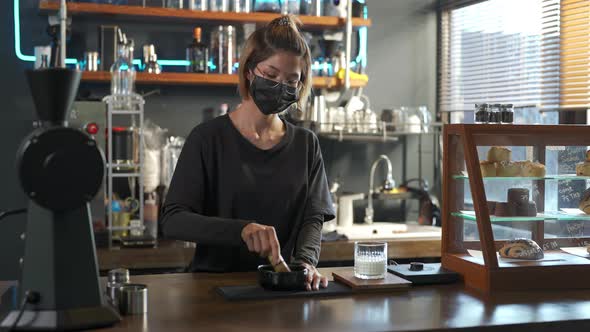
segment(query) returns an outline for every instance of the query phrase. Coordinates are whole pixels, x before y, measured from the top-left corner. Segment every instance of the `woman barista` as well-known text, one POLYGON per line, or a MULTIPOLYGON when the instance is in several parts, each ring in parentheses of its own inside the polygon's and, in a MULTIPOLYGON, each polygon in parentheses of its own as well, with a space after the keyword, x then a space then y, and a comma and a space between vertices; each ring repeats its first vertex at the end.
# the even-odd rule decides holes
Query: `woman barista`
POLYGON ((254 32, 247 40, 239 68, 239 89, 242 102, 233 112, 204 123, 194 128, 187 139, 178 161, 162 211, 162 229, 166 237, 198 243, 190 271, 230 272, 254 270, 269 257, 274 266, 284 259, 293 264, 304 264, 309 271, 308 290, 327 286, 327 280, 316 269, 320 251, 322 223, 335 218, 317 137, 311 132, 282 120, 278 114, 295 105, 301 106, 311 88, 311 59, 309 49, 293 17, 283 16, 254 32))

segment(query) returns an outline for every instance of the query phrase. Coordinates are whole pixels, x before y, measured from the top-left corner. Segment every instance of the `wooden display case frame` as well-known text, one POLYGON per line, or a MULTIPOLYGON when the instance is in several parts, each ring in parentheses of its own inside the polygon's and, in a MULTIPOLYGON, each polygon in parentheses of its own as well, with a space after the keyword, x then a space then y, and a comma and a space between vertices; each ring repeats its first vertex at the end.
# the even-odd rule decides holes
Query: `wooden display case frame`
MULTIPOLYGON (((546 257, 553 254, 563 260, 555 261, 524 261, 516 263, 499 262, 496 252, 505 242, 494 241, 483 181, 479 164, 477 146, 533 146, 534 158, 545 165, 545 152, 547 146, 590 146, 590 126, 580 125, 511 125, 453 124, 444 126, 443 132, 444 146, 443 171, 443 211, 441 261, 443 267, 461 274, 467 287, 485 292, 518 290, 590 288, 590 259, 564 253, 560 250, 545 250, 546 257), (472 195, 478 232, 480 241, 463 241, 463 231, 464 219, 451 214, 462 209, 464 196, 463 185, 465 180, 458 180, 453 177, 467 170, 469 184, 472 195), (467 253, 467 249, 481 249, 484 263, 467 253)), ((543 229, 545 221, 534 222, 532 237, 542 248, 545 242, 543 229)), ((538 182, 539 194, 538 203, 539 211, 543 211, 544 193, 544 179, 533 179, 538 182)), ((572 238, 552 238, 551 241, 558 241, 560 246, 572 246, 572 238)))

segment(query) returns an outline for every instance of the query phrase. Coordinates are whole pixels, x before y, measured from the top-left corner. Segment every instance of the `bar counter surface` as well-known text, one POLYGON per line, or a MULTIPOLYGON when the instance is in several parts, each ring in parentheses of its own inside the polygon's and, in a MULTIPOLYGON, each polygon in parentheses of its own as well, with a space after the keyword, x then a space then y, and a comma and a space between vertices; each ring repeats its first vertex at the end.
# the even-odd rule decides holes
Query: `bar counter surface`
MULTIPOLYGON (((554 331, 590 331, 590 290, 526 291, 498 293, 488 297, 465 289, 462 283, 433 286, 416 286, 402 290, 362 293, 341 296, 229 302, 223 299, 214 289, 219 286, 256 284, 256 273, 206 274, 187 274, 133 275, 130 282, 147 284, 148 288, 148 311, 147 315, 124 316, 122 322, 99 331, 254 331, 495 331, 543 332, 554 331)), ((0 293, 4 292, 13 282, 0 282, 0 293)), ((325 275, 342 268, 319 269, 325 275)))
MULTIPOLYGON (((230 302, 223 299, 214 289, 219 286, 256 284, 256 273, 233 273, 229 274, 179 274, 132 276, 131 282, 148 284, 149 295, 148 315, 125 316, 123 321, 105 331, 257 331, 452 331, 456 330, 469 331, 588 331, 590 327, 590 290, 498 293, 488 298, 465 289, 462 283, 434 286, 415 286, 408 289, 383 292, 361 293, 336 297, 320 297, 230 302)), ((329 268, 320 270, 326 275, 340 268, 329 268)))

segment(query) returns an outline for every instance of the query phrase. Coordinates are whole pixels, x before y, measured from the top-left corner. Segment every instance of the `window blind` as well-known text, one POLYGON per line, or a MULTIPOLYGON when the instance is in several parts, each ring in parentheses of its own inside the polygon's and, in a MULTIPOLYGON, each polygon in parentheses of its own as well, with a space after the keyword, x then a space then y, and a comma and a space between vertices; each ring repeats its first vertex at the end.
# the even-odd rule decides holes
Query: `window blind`
POLYGON ((586 0, 561 0, 561 64, 560 109, 585 109, 590 108, 590 1, 586 0))
POLYGON ((542 109, 557 109, 560 103, 560 4, 559 0, 490 0, 459 6, 448 5, 458 1, 449 1, 440 12, 439 77, 439 110, 444 111, 469 111, 474 109, 474 104, 483 102, 492 103, 511 103, 518 107, 536 107, 542 109))

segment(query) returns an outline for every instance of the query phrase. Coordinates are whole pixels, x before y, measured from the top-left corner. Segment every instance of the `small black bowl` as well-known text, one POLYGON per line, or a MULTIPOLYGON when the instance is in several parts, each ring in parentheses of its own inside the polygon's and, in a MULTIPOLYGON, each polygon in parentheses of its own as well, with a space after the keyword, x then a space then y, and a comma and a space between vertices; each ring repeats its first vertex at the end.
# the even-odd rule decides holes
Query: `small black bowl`
POLYGON ((308 271, 303 265, 288 265, 292 272, 275 272, 271 265, 262 265, 258 267, 258 283, 264 288, 270 290, 279 290, 283 291, 294 290, 305 290, 308 271))

